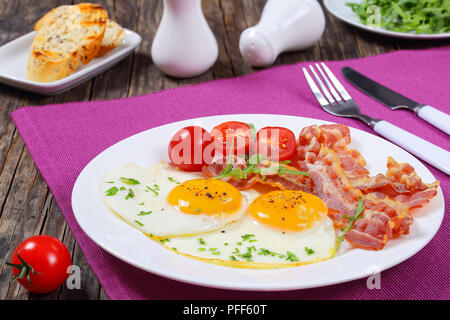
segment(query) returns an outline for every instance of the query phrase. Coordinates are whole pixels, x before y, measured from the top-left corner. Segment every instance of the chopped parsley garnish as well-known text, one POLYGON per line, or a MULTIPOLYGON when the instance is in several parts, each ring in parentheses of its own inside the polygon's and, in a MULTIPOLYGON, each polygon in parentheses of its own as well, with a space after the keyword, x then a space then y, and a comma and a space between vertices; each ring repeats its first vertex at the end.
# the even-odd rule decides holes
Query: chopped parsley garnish
POLYGON ((309 255, 311 255, 315 253, 315 251, 314 250, 307 247, 305 247, 305 252, 309 255))
POLYGON ((173 247, 172 246, 172 250, 177 251, 177 248, 173 247))
POLYGON ((144 201, 139 204, 140 205, 144 205, 145 203, 145 201, 144 201))
POLYGON ((152 212, 153 211, 149 211, 147 212, 142 211, 137 215, 140 216, 146 216, 151 214, 152 212))
POLYGON ((152 188, 148 186, 146 186, 147 189, 152 192, 157 196, 160 194, 155 190, 152 188))
POLYGON ((203 238, 199 238, 198 240, 201 245, 206 245, 206 243, 204 239, 203 238))
POLYGON ((168 177, 168 180, 177 184, 180 184, 180 182, 179 182, 173 178, 172 177, 168 177))
POLYGON ((122 191, 125 191, 126 189, 126 188, 122 186, 123 187, 120 187, 121 192, 122 191))
POLYGON ((200 208, 198 208, 194 210, 196 211, 194 212, 198 213, 202 211, 202 209, 200 208))
POLYGON ((211 253, 211 254, 215 255, 219 255, 221 252, 217 250, 219 249, 215 248, 209 248, 209 250, 211 253))
POLYGON ((113 187, 107 190, 105 195, 108 196, 113 196, 117 194, 118 190, 118 188, 117 187, 113 187))
POLYGON ((143 226, 145 225, 140 222, 141 221, 136 220, 135 219, 135 223, 141 226, 143 226))
POLYGON ((234 261, 238 261, 237 260, 235 256, 229 256, 230 260, 234 261))
POLYGON ((247 247, 247 252, 246 252, 242 254, 237 254, 237 256, 241 258, 246 260, 247 261, 253 261, 252 258, 252 250, 254 251, 258 250, 253 246, 251 247, 247 247))
POLYGON ((252 258, 252 254, 249 252, 246 253, 238 255, 240 257, 248 261, 252 261, 251 258, 252 258))
POLYGON ((124 177, 120 178, 121 181, 126 184, 131 185, 136 185, 140 184, 140 182, 132 178, 125 178, 124 177))
POLYGON ((202 247, 201 247, 197 249, 199 250, 197 251, 202 251, 200 252, 205 251, 206 251, 206 249, 202 247))
POLYGON ((129 192, 128 193, 126 197, 125 196, 125 200, 127 200, 131 198, 134 198, 135 195, 132 189, 128 189, 129 192))
POLYGON ((256 236, 253 234, 244 234, 246 235, 242 235, 241 237, 243 241, 245 241, 249 240, 254 237, 256 236))
POLYGON ((286 260, 289 261, 294 262, 299 261, 299 260, 295 254, 289 251, 287 251, 286 254, 287 255, 286 260))
POLYGON ((280 256, 280 254, 273 252, 265 248, 260 248, 258 254, 261 255, 279 256, 280 256))
POLYGON ((160 242, 162 243, 166 242, 170 242, 170 239, 168 238, 164 238, 166 239, 161 239, 160 242))
POLYGON ((108 181, 105 183, 112 184, 115 182, 113 181, 108 181))
POLYGON ((276 254, 274 253, 269 250, 264 248, 260 248, 258 254, 261 255, 270 255, 274 256, 276 254))
POLYGON ((348 226, 344 229, 338 238, 338 243, 337 243, 335 251, 332 257, 334 257, 343 241, 345 236, 354 226, 355 221, 358 220, 365 209, 365 205, 363 200, 362 197, 359 197, 358 202, 358 204, 355 210, 355 214, 352 217, 346 216, 348 218, 349 222, 348 226))

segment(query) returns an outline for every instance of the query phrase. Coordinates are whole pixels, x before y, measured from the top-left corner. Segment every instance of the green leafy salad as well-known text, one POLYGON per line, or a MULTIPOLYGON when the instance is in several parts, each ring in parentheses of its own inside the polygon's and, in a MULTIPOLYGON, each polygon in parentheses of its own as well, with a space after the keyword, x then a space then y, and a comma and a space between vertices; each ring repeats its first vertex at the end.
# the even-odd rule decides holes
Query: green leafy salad
POLYGON ((450 33, 450 0, 365 0, 360 3, 347 3, 358 16, 363 24, 370 25, 398 32, 415 32, 418 34, 425 34, 450 33))

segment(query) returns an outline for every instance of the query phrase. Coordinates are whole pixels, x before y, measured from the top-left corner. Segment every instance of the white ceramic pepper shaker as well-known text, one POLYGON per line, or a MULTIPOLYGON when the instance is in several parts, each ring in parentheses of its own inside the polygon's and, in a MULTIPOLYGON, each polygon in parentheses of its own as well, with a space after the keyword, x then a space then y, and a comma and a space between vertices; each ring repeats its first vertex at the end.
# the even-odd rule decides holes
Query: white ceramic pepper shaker
POLYGON ((272 65, 281 52, 302 50, 311 46, 321 38, 325 29, 326 22, 325 16, 319 3, 315 0, 268 0, 265 6, 260 20, 258 24, 245 30, 241 35, 240 42, 240 50, 243 57, 253 66, 265 66, 272 65))
POLYGON ((215 62, 218 56, 218 47, 217 42, 203 14, 201 6, 201 0, 164 0, 164 11, 162 19, 154 39, 151 52, 154 63, 161 71, 171 76, 183 78, 192 77, 199 75, 207 71, 215 62))

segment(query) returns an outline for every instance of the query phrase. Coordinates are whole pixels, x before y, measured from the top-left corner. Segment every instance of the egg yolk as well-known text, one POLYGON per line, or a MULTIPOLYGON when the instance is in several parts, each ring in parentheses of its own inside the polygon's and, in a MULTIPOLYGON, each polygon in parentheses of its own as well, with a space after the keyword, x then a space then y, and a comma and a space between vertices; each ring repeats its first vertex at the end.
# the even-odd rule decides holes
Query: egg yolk
POLYGON ((300 231, 308 229, 328 214, 328 209, 321 199, 311 194, 295 190, 284 190, 282 191, 273 191, 260 196, 249 206, 248 213, 257 220, 266 225, 285 231, 300 231))
POLYGON ((196 215, 196 214, 219 215, 231 214, 235 213, 241 208, 242 202, 242 196, 237 188, 228 183, 221 180, 207 179, 195 179, 183 183, 172 189, 168 196, 167 201, 183 213, 196 215))

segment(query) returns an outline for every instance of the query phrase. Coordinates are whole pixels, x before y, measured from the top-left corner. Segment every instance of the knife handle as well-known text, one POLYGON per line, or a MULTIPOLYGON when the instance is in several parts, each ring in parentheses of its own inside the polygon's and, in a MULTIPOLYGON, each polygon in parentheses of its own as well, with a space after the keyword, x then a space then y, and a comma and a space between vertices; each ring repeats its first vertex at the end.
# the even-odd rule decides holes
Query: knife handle
POLYGON ((382 119, 373 126, 374 131, 401 147, 435 167, 450 176, 450 152, 447 151, 425 140, 402 129, 382 119))
POLYGON ((418 116, 449 135, 450 135, 450 115, 447 114, 431 106, 426 106, 422 107, 418 112, 418 116))

